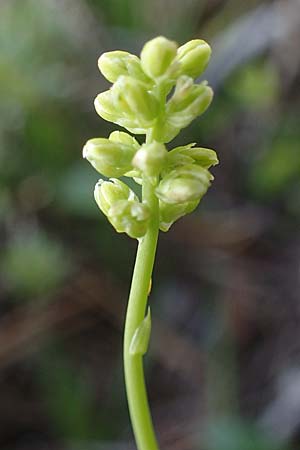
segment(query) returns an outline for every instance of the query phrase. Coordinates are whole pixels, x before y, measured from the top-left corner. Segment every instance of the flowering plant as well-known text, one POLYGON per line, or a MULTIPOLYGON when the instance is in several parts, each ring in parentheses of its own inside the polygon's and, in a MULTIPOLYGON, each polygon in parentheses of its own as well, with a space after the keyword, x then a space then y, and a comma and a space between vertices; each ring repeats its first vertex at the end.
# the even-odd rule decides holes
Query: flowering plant
POLYGON ((151 330, 150 309, 145 316, 150 288, 159 230, 167 231, 173 223, 196 208, 213 180, 209 168, 219 162, 214 150, 194 146, 194 143, 167 150, 166 144, 175 138, 179 132, 205 111, 211 103, 213 92, 206 82, 197 84, 193 81, 204 71, 209 61, 211 52, 210 46, 204 40, 194 39, 179 47, 176 43, 163 37, 158 37, 144 44, 140 58, 125 51, 115 51, 104 53, 98 61, 100 71, 112 85, 110 89, 98 95, 95 100, 96 111, 105 120, 116 123, 131 133, 146 135, 145 143, 141 144, 129 133, 122 131, 114 131, 106 138, 96 138, 88 140, 83 149, 83 155, 97 171, 110 180, 101 180, 96 184, 94 195, 97 203, 117 232, 126 232, 130 237, 138 239, 138 248, 127 310, 124 338, 124 363, 126 387, 130 414, 138 450, 156 450, 158 447, 149 410, 143 371, 142 356, 146 353, 151 330), (120 179, 120 177, 129 177, 142 187, 142 199, 120 179))

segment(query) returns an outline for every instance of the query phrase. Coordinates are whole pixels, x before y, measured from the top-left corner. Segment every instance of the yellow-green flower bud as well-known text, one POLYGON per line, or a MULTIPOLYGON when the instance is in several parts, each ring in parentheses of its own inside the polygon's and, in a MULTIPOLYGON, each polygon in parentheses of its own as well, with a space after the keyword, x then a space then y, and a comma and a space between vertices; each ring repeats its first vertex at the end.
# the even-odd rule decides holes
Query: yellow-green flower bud
POLYGON ((190 85, 190 79, 185 77, 182 80, 182 77, 178 81, 174 94, 167 104, 166 110, 168 123, 174 127, 180 129, 185 127, 191 123, 196 117, 204 113, 212 101, 213 95, 212 89, 204 83, 190 85))
MULTIPOLYGON (((115 131, 110 134, 109 139, 111 141, 125 144, 130 145, 136 150, 140 149, 140 145, 136 139, 132 136, 127 133, 119 131, 115 131)), ((131 177, 135 179, 141 175, 139 171, 133 168, 133 170, 129 170, 131 171, 125 173, 124 176, 131 177)), ((139 180, 136 180, 137 183, 141 184, 141 180, 137 179, 139 180)))
POLYGON ((165 164, 168 153, 164 145, 154 141, 153 143, 149 144, 143 144, 140 148, 136 153, 132 161, 132 165, 146 175, 152 177, 158 175, 161 171, 165 164))
POLYGON ((160 223, 160 229, 165 232, 168 231, 172 224, 180 218, 191 212, 195 210, 199 203, 199 200, 184 203, 176 204, 172 204, 166 203, 160 200, 159 201, 160 223))
POLYGON ((176 137, 180 130, 188 125, 198 116, 205 112, 212 99, 213 93, 210 87, 207 86, 204 82, 200 84, 194 84, 193 79, 184 75, 178 78, 173 96, 171 98, 167 103, 165 119, 161 124, 155 135, 156 139, 165 143, 169 142, 176 137))
POLYGON ((167 110, 169 113, 173 113, 185 111, 188 108, 201 98, 210 88, 207 85, 205 81, 200 84, 194 84, 192 77, 182 76, 176 82, 175 90, 173 95, 167 104, 167 110))
POLYGON ((145 235, 148 225, 150 216, 150 212, 148 206, 140 202, 124 200, 118 200, 109 210, 107 216, 109 220, 116 230, 116 231, 120 233, 124 232, 128 234, 131 238, 139 238, 145 235))
POLYGON ((97 171, 107 177, 119 177, 123 175, 127 172, 132 169, 131 162, 136 150, 135 148, 129 145, 117 143, 104 138, 95 138, 87 141, 83 149, 83 157, 86 158, 97 171))
POLYGON ((109 136, 109 140, 113 142, 119 143, 132 146, 133 147, 137 150, 140 146, 140 145, 136 139, 132 136, 125 132, 119 131, 113 131, 109 136))
POLYGON ((139 118, 133 115, 129 116, 124 114, 124 111, 120 108, 120 104, 115 107, 114 103, 114 99, 112 88, 109 90, 99 94, 96 98, 94 102, 95 107, 96 111, 102 118, 106 120, 117 124, 123 127, 136 134, 145 134, 146 130, 142 127, 141 127, 139 118))
POLYGON ((157 100, 147 89, 146 85, 130 77, 122 76, 121 75, 111 89, 112 98, 114 109, 124 116, 135 120, 139 123, 141 127, 150 127, 152 124, 158 113, 159 108, 159 104, 157 100))
POLYGON ((110 179, 109 181, 99 180, 95 187, 94 192, 94 197, 97 204, 102 212, 106 215, 108 215, 110 209, 117 201, 122 200, 132 200, 138 201, 138 199, 134 192, 124 183, 117 179, 110 179))
POLYGON ((190 164, 178 168, 172 171, 163 178, 156 189, 156 194, 163 202, 171 204, 177 204, 200 200, 206 192, 213 177, 208 171, 200 166, 190 164))
POLYGON ((146 233, 150 214, 149 208, 144 204, 139 202, 138 198, 134 192, 124 183, 117 179, 112 179, 107 181, 100 180, 95 187, 94 194, 95 200, 100 209, 107 217, 110 222, 118 232, 125 232, 131 237, 136 238, 140 238, 146 233))
POLYGON ((101 72, 107 80, 113 83, 122 75, 130 76, 136 79, 146 82, 150 82, 149 78, 144 73, 141 66, 141 62, 137 56, 129 53, 125 51, 110 51, 102 54, 98 61, 98 66, 101 72))
POLYGON ((195 147, 188 150, 183 151, 182 154, 190 156, 194 161, 194 163, 206 169, 208 169, 212 166, 218 165, 219 161, 217 155, 215 151, 211 149, 195 147))
POLYGON ((189 155, 189 150, 196 145, 195 143, 191 143, 184 146, 177 147, 173 149, 168 152, 167 159, 166 170, 170 171, 177 167, 189 164, 193 164, 194 163, 194 159, 190 156, 189 155))
POLYGON ((175 148, 168 153, 168 157, 167 168, 172 168, 180 166, 187 164, 194 163, 204 168, 208 169, 212 166, 214 166, 219 163, 217 155, 215 151, 210 149, 204 148, 195 147, 194 148, 195 144, 188 144, 188 145, 175 148))
POLYGON ((98 114, 105 120, 116 123, 126 128, 131 132, 138 134, 145 134, 147 128, 151 127, 159 111, 159 103, 155 96, 148 91, 148 86, 144 83, 128 76, 120 76, 115 83, 109 90, 99 94, 94 101, 95 108, 98 114))
POLYGON ((177 80, 175 88, 174 93, 169 104, 181 105, 181 110, 188 105, 197 97, 199 89, 201 85, 195 84, 192 78, 185 75, 181 75, 177 80))
POLYGON ((204 40, 196 39, 188 42, 182 46, 178 48, 176 60, 180 65, 179 73, 187 75, 193 78, 196 78, 204 71, 208 64, 211 54, 211 48, 204 40))
POLYGON ((112 94, 111 89, 98 94, 94 102, 94 105, 97 113, 104 119, 111 122, 117 123, 121 116, 121 112, 116 110, 113 103, 112 94))
POLYGON ((178 47, 176 43, 167 39, 161 36, 147 42, 144 46, 141 53, 141 64, 144 71, 148 76, 155 79, 162 76, 166 73, 176 56, 177 48, 178 47))

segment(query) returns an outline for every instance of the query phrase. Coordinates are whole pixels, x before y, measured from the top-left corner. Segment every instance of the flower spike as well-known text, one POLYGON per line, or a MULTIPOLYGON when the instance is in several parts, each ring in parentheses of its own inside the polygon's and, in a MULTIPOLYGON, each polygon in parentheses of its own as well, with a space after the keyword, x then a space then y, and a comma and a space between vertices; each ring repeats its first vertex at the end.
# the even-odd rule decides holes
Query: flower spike
POLYGON ((150 309, 145 318, 159 231, 167 231, 178 219, 195 210, 211 184, 213 177, 209 170, 219 162, 214 150, 198 147, 193 143, 167 150, 166 144, 173 140, 179 132, 207 110, 213 98, 213 92, 206 82, 198 84, 194 81, 205 69, 210 59, 211 49, 205 41, 198 39, 192 40, 181 46, 165 37, 160 36, 144 44, 140 57, 121 50, 104 53, 98 60, 99 69, 112 85, 109 90, 99 94, 94 101, 96 111, 103 119, 121 126, 127 131, 113 131, 108 138, 96 138, 88 140, 83 149, 83 155, 95 169, 106 177, 113 177, 106 181, 100 180, 95 186, 94 197, 98 207, 118 233, 125 233, 130 237, 138 240, 138 248, 127 311, 124 336, 124 368, 128 405, 138 450, 159 450, 152 423, 145 387, 142 359, 148 348, 151 330, 150 309), (139 140, 130 134, 145 135, 145 140, 139 140), (130 178, 130 188, 125 181, 130 178), (141 192, 141 199, 136 193, 141 192))

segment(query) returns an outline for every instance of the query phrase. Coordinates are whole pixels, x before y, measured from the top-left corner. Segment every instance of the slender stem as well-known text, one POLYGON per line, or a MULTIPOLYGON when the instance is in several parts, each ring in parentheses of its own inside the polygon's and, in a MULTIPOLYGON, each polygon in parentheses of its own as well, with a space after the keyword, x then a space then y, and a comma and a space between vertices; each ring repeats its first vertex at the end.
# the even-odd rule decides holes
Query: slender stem
POLYGON ((126 388, 130 415, 137 446, 139 450, 158 450, 158 446, 155 435, 148 403, 144 376, 142 356, 130 354, 130 346, 134 333, 144 319, 147 304, 148 294, 154 262, 157 244, 159 228, 158 207, 158 201, 154 193, 155 187, 145 178, 143 181, 143 199, 149 206, 151 213, 151 219, 147 233, 139 242, 129 298, 125 324, 124 343, 124 364, 126 388))

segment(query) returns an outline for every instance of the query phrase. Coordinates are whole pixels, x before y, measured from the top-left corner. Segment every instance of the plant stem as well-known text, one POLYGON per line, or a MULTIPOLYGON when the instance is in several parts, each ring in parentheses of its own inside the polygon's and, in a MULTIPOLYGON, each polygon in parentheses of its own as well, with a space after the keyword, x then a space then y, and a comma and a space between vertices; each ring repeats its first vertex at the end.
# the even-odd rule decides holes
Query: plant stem
POLYGON ((138 354, 132 355, 130 352, 130 345, 135 332, 145 317, 148 296, 155 256, 159 231, 158 200, 154 192, 155 188, 148 179, 144 178, 143 183, 143 199, 149 206, 151 213, 151 218, 148 230, 144 237, 139 242, 128 304, 125 324, 124 341, 124 366, 126 387, 130 416, 138 450, 158 450, 158 446, 155 435, 148 403, 144 376, 142 356, 138 354))

